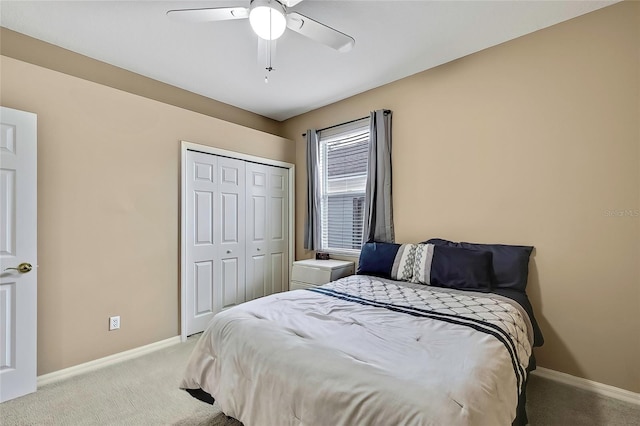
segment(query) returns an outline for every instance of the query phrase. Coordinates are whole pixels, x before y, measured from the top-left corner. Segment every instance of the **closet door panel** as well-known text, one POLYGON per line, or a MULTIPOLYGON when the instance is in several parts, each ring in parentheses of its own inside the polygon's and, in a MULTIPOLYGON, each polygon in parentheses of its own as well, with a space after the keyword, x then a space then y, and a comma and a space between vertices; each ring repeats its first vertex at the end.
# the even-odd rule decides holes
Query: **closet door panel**
POLYGON ((267 200, 266 195, 262 194, 251 194, 250 205, 251 203, 249 214, 250 212, 249 218, 251 221, 252 228, 249 237, 249 241, 258 244, 264 244, 266 241, 266 236, 267 200))
POLYGON ((249 300, 271 293, 266 290, 270 287, 269 278, 269 267, 266 257, 268 253, 267 229, 268 221, 268 212, 267 181, 268 177, 267 166, 248 162, 246 166, 246 190, 247 202, 246 233, 247 237, 246 242, 247 253, 249 260, 246 270, 247 284, 247 296, 249 300))
POLYGON ((217 166, 217 157, 211 155, 191 151, 187 152, 187 163, 185 196, 187 207, 186 221, 187 225, 186 240, 187 249, 185 270, 186 276, 186 296, 185 307, 187 336, 202 331, 216 312, 216 265, 214 260, 217 255, 215 228, 217 206, 216 202, 218 189, 216 172, 217 166))
POLYGON ((240 202, 238 193, 221 193, 221 213, 222 227, 221 244, 236 245, 241 243, 239 236, 241 231, 239 221, 239 206, 240 202))
POLYGON ((253 255, 248 259, 247 270, 247 282, 248 290, 247 299, 250 300, 269 294, 266 290, 266 286, 268 281, 267 274, 266 256, 262 254, 253 255))
POLYGON ((246 300, 245 271, 245 241, 245 161, 223 157, 218 157, 218 217, 214 224, 214 234, 220 236, 216 242, 218 253, 217 260, 219 273, 217 277, 216 285, 219 297, 216 306, 218 310, 242 303, 246 300))
POLYGON ((222 279, 220 285, 222 292, 222 304, 221 308, 225 308, 233 306, 244 301, 244 290, 239 279, 240 273, 240 260, 236 257, 229 258, 221 259, 221 275, 222 279))
POLYGON ((213 298, 214 291, 213 274, 213 260, 208 260, 206 261, 198 262, 194 263, 195 270, 194 271, 195 306, 195 315, 200 316, 214 313, 213 298))
POLYGON ((269 282, 270 282, 269 294, 285 291, 288 289, 288 281, 285 281, 285 276, 289 276, 284 272, 288 269, 285 263, 285 254, 276 252, 271 254, 271 261, 270 270, 271 274, 269 282))
POLYGON ((211 246, 213 243, 213 213, 214 191, 199 191, 193 191, 194 203, 194 210, 195 214, 194 219, 194 245, 201 246, 211 246))
POLYGON ((270 293, 273 293, 288 290, 289 277, 288 234, 289 227, 288 172, 286 169, 271 166, 267 166, 269 178, 268 177, 269 188, 268 195, 269 201, 268 218, 269 222, 268 235, 268 249, 270 257, 270 281, 269 285, 270 293))

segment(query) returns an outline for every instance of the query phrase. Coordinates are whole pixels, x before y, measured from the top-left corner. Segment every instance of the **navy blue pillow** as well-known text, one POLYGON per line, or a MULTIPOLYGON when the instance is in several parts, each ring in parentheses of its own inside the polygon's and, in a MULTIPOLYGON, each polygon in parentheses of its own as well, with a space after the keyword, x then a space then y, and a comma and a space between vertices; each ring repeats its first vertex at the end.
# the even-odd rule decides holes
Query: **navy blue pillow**
POLYGON ((501 288, 512 289, 525 292, 528 278, 528 272, 529 258, 533 248, 532 246, 522 246, 495 244, 482 244, 462 242, 458 243, 436 238, 425 242, 439 246, 459 247, 479 251, 489 251, 493 254, 492 261, 493 276, 492 279, 494 288, 501 288))
POLYGON ((357 274, 377 276, 386 278, 390 278, 394 261, 397 253, 401 245, 393 243, 371 242, 364 244, 361 250, 357 274))
POLYGON ((492 286, 492 260, 493 256, 490 251, 482 251, 450 246, 435 246, 433 252, 430 274, 430 284, 436 286, 459 289, 491 291, 492 286))

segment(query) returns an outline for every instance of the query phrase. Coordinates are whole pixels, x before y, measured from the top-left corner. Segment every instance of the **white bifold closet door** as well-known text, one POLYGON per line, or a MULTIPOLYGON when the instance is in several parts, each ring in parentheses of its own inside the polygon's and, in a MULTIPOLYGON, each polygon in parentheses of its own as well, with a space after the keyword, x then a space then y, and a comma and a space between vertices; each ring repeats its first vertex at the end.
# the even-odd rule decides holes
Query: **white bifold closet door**
POLYGON ((245 234, 245 162, 240 160, 223 157, 218 157, 218 193, 216 198, 219 202, 217 210, 214 210, 213 222, 214 226, 214 243, 217 247, 217 255, 214 259, 213 305, 216 312, 234 305, 244 302, 246 298, 245 277, 245 255, 246 251, 245 234))
POLYGON ((283 168, 248 162, 246 166, 247 196, 246 201, 247 211, 246 224, 247 246, 246 284, 246 295, 249 300, 288 289, 288 219, 288 171, 283 168))
POLYGON ((186 335, 202 332, 215 313, 248 300, 288 289, 288 243, 288 173, 286 169, 210 154, 187 151, 186 211, 186 335))

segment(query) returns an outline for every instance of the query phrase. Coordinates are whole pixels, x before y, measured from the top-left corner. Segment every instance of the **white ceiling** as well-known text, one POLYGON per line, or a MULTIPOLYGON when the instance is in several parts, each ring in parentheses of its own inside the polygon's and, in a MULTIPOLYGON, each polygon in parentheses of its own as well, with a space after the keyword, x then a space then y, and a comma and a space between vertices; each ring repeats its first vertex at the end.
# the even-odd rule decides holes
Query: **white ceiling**
POLYGON ((169 9, 238 6, 249 6, 249 0, 223 1, 55 1, 1 0, 0 5, 0 24, 4 27, 166 83, 278 120, 283 120, 515 38, 612 4, 618 1, 524 1, 356 1, 306 0, 291 9, 352 36, 357 40, 352 52, 340 53, 289 30, 278 40, 273 72, 269 76, 269 84, 264 83, 264 63, 258 63, 257 37, 252 31, 247 20, 206 23, 181 23, 168 19, 165 14, 169 9))

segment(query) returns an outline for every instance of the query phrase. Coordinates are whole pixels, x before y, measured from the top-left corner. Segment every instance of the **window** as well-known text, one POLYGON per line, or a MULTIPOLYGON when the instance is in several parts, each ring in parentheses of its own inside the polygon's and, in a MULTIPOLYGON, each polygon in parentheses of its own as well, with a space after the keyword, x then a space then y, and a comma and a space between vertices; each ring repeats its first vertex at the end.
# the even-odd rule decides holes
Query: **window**
POLYGON ((321 243, 319 248, 323 251, 357 254, 363 243, 363 235, 365 190, 369 150, 369 118, 365 119, 324 130, 319 133, 319 171, 320 183, 319 188, 321 197, 320 210, 321 243))

